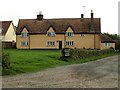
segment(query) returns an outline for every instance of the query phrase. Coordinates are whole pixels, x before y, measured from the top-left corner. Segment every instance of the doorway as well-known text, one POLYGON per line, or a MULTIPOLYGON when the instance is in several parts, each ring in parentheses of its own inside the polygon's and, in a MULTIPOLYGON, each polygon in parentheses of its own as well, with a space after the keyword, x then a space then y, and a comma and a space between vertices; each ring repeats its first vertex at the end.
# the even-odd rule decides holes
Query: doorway
POLYGON ((59 41, 59 49, 62 49, 62 41, 59 41))

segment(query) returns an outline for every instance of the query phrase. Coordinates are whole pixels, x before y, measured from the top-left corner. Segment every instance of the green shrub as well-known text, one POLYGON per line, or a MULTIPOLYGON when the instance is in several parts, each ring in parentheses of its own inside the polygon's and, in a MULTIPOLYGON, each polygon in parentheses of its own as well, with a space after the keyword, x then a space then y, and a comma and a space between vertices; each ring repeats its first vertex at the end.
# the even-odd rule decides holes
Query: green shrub
POLYGON ((62 60, 67 60, 65 61, 72 60, 77 60, 91 57, 98 56, 105 54, 113 53, 116 52, 112 49, 98 50, 92 50, 82 49, 78 49, 74 48, 76 49, 70 49, 70 57, 65 57, 64 54, 64 48, 62 51, 62 60))
POLYGON ((4 53, 3 51, 2 56, 2 68, 5 69, 9 69, 10 67, 10 55, 8 53, 4 53))
POLYGON ((16 72, 10 69, 3 69, 2 72, 3 77, 5 75, 15 75, 16 73, 16 72))

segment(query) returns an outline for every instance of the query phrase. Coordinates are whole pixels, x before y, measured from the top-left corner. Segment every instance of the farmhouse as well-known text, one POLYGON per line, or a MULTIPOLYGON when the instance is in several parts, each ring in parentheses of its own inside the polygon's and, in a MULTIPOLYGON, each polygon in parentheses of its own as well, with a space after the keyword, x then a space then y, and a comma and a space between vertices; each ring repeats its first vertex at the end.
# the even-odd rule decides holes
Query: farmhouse
POLYGON ((16 32, 15 34, 16 30, 16 29, 12 21, 0 21, 0 31, 2 35, 1 34, 2 41, 7 42, 17 41, 16 40, 16 32))
MULTIPOLYGON (((45 19, 43 18, 43 14, 40 13, 37 17, 36 19, 21 19, 19 20, 17 29, 16 33, 17 37, 16 38, 17 42, 16 43, 16 47, 19 49, 54 49, 71 48, 78 48, 95 49, 104 49, 104 48, 101 44, 101 23, 100 18, 94 18, 94 14, 92 10, 91 11, 91 17, 89 18, 84 18, 84 14, 81 14, 81 18, 75 18, 51 19, 45 19)), ((111 43, 109 47, 106 46, 106 48, 112 47, 114 48, 114 44, 113 46, 111 43)))
POLYGON ((104 34, 102 34, 100 35, 101 39, 101 49, 105 49, 113 47, 111 48, 115 48, 115 43, 117 42, 106 35, 104 34))

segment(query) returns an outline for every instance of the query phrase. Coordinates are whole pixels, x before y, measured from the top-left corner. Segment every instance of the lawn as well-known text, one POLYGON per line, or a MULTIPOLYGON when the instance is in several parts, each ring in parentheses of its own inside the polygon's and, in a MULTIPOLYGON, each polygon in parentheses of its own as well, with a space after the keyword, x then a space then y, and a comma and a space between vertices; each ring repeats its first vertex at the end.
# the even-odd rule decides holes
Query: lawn
POLYGON ((13 75, 21 73, 25 73, 36 72, 42 70, 44 70, 48 68, 51 68, 59 66, 73 64, 77 64, 86 62, 95 60, 100 59, 104 57, 110 56, 115 54, 111 53, 113 54, 108 54, 96 57, 81 59, 81 60, 65 61, 60 60, 61 54, 61 50, 26 50, 10 49, 4 49, 2 50, 6 53, 9 53, 10 54, 11 68, 9 69, 4 69, 2 73, 4 74, 2 75, 13 75))

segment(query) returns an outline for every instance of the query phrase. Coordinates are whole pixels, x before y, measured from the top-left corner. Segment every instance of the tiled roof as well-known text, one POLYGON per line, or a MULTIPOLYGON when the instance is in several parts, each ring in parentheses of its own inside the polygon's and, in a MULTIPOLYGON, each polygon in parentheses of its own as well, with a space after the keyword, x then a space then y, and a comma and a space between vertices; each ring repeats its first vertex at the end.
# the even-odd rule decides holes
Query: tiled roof
POLYGON ((114 43, 117 42, 108 36, 104 34, 102 34, 100 35, 101 39, 101 43, 114 43))
MULTIPOLYGON (((65 18, 61 19, 45 19, 41 20, 33 19, 20 19, 18 25, 16 34, 20 34, 20 33, 25 26, 28 30, 30 34, 46 33, 49 28, 52 27, 54 29, 55 33, 65 33, 65 32, 69 26, 73 29, 74 33, 92 33, 94 32, 90 32, 90 27, 91 19, 89 18, 84 18, 84 19, 83 23, 80 18, 65 18)), ((93 23, 94 21, 94 26, 95 32, 93 33, 99 33, 101 32, 100 27, 100 18, 94 18, 93 23)))
POLYGON ((0 25, 1 23, 0 28, 2 28, 2 35, 5 35, 12 21, 0 21, 0 25))

